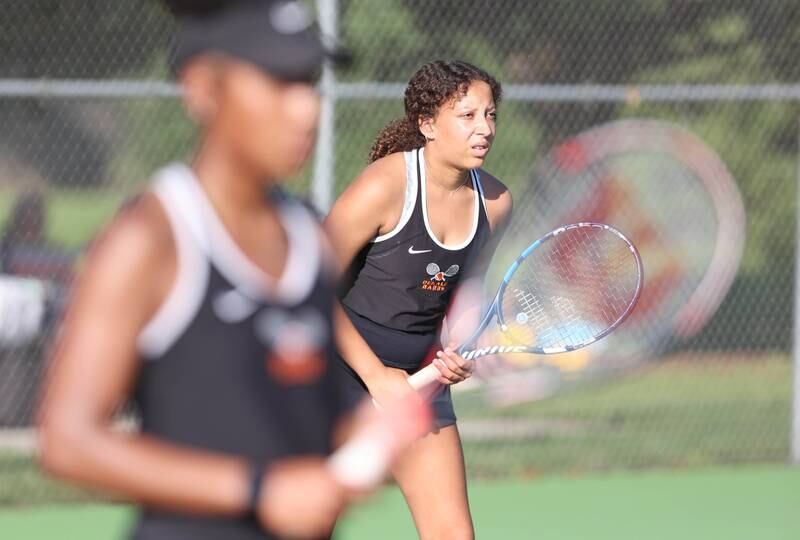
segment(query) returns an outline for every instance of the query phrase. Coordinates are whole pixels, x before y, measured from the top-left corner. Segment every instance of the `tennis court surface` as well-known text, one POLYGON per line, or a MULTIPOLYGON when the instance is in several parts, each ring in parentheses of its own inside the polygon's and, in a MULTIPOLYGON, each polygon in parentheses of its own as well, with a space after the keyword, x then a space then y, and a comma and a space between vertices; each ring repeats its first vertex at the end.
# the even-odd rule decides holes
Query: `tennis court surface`
MULTIPOLYGON (((555 477, 529 482, 496 481, 471 482, 470 493, 478 538, 517 540, 536 538, 542 540, 580 538, 603 540, 647 539, 652 540, 696 539, 709 540, 794 540, 800 527, 800 470, 781 467, 754 467, 748 468, 599 475, 573 478, 555 477)), ((40 540, 94 540, 122 538, 133 515, 132 510, 122 505, 72 505, 0 511, 0 537, 11 539, 40 540)), ((389 486, 371 501, 352 510, 337 528, 337 538, 356 540, 378 539, 395 540, 414 538, 416 534, 401 494, 389 486)))

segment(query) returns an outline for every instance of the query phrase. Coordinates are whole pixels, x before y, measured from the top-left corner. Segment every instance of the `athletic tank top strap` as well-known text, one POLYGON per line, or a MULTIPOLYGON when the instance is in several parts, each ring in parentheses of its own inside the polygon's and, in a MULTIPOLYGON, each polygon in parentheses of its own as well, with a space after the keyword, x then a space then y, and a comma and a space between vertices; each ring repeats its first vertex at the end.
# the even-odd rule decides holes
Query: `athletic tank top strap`
POLYGON ((403 208, 398 222, 392 230, 371 240, 372 243, 379 243, 391 239, 401 232, 413 218, 421 216, 427 232, 438 245, 446 249, 461 249, 469 244, 478 228, 482 217, 488 221, 484 192, 480 180, 480 174, 478 170, 470 170, 469 173, 472 186, 477 195, 473 211, 473 226, 470 234, 461 244, 454 246, 447 246, 438 241, 430 228, 428 219, 426 186, 427 180, 424 164, 424 147, 410 151, 404 152, 406 179, 403 208))
POLYGON ((158 200, 169 222, 176 248, 177 263, 175 281, 169 293, 156 312, 140 333, 138 340, 138 347, 144 358, 156 358, 162 355, 190 323, 201 304, 208 283, 209 265, 206 254, 209 248, 201 216, 197 208, 192 206, 192 201, 186 194, 186 189, 182 181, 183 171, 180 165, 172 165, 161 170, 155 175, 151 190, 158 200))
POLYGON ((303 300, 310 291, 322 263, 320 242, 308 242, 309 238, 320 238, 318 224, 308 209, 298 202, 292 200, 276 203, 281 224, 288 240, 288 253, 281 276, 276 279, 264 272, 244 254, 230 235, 192 171, 184 165, 176 165, 175 181, 181 183, 183 192, 192 202, 191 206, 199 211, 207 239, 207 254, 219 271, 243 292, 254 298, 270 298, 286 303, 297 303, 303 300))
POLYGON ((465 240, 458 244, 454 245, 446 245, 438 240, 430 225, 427 204, 427 177, 424 159, 424 149, 418 149, 417 170, 417 175, 420 180, 420 185, 419 190, 420 194, 418 206, 421 208, 425 228, 428 234, 435 244, 444 249, 454 251, 466 248, 472 241, 479 226, 481 209, 483 207, 485 213, 485 204, 483 201, 483 193, 476 170, 469 170, 470 181, 474 192, 474 199, 472 215, 472 227, 470 233, 465 240))
MULTIPOLYGON (((443 244, 434 234, 430 226, 427 205, 424 148, 405 153, 406 169, 406 187, 403 211, 397 225, 391 232, 372 240, 357 256, 351 266, 352 285, 344 292, 342 300, 356 327, 364 326, 362 334, 376 335, 376 328, 382 327, 407 333, 433 335, 437 333, 453 289, 461 277, 473 264, 490 235, 489 226, 479 173, 473 170, 469 172, 474 194, 474 203, 471 210, 472 226, 468 237, 456 245, 443 244)), ((422 359, 410 359, 412 363, 422 359)))
POLYGON ((400 233, 411 218, 415 209, 419 207, 418 199, 419 187, 419 181, 417 171, 417 165, 418 161, 417 154, 418 150, 414 150, 409 152, 404 152, 404 156, 406 176, 404 203, 400 219, 394 228, 389 232, 374 238, 371 242, 376 243, 386 241, 400 233))
MULTIPOLYGON (((476 186, 479 195, 480 201, 480 206, 478 219, 484 221, 487 226, 489 225, 488 212, 485 200, 485 196, 480 177, 480 171, 476 169, 470 171, 474 178, 474 186, 476 186)), ((480 226, 480 223, 477 225, 480 226)))
POLYGON ((288 253, 281 276, 277 279, 266 274, 241 251, 227 231, 190 168, 183 164, 177 163, 165 167, 154 176, 151 190, 159 201, 169 221, 177 251, 177 269, 175 282, 167 297, 140 334, 138 341, 140 351, 146 358, 160 356, 191 321, 200 304, 207 285, 209 266, 213 266, 236 290, 238 298, 254 303, 267 300, 287 305, 300 304, 311 292, 323 265, 321 238, 317 221, 308 209, 298 201, 282 200, 277 203, 280 221, 288 240, 288 253), (319 238, 319 242, 309 242, 308 238, 319 238))

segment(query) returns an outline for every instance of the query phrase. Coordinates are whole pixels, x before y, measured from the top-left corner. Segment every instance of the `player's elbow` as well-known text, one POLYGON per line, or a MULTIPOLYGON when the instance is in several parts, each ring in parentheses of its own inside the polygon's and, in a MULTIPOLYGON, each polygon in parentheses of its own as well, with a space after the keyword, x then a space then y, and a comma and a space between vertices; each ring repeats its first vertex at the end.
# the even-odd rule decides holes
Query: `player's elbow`
POLYGON ((83 430, 77 429, 58 415, 54 414, 43 415, 39 423, 38 436, 38 460, 42 469, 51 475, 62 478, 75 478, 79 476, 87 461, 87 437, 82 435, 83 430))

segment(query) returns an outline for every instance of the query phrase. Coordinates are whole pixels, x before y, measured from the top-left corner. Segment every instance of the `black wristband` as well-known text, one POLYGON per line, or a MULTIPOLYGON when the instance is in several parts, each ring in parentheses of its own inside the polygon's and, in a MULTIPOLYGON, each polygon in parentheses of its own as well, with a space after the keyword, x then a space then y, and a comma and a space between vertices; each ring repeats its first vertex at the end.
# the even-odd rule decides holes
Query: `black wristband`
POLYGON ((248 517, 256 517, 259 503, 261 498, 264 481, 264 477, 266 470, 266 464, 262 461, 254 461, 249 465, 247 512, 248 517))

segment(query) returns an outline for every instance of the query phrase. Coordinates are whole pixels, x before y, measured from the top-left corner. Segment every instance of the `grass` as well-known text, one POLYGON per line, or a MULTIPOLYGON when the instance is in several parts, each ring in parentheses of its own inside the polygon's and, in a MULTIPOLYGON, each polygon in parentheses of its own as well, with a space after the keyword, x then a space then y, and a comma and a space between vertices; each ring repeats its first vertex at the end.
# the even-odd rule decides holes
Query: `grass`
POLYGON ((621 379, 589 387, 540 402, 499 409, 482 409, 479 401, 457 398, 457 409, 462 420, 509 418, 565 427, 534 438, 464 441, 469 473, 474 477, 526 477, 544 474, 570 474, 633 468, 710 466, 723 464, 781 462, 789 455, 791 395, 791 365, 787 356, 776 355, 742 361, 715 359, 708 361, 681 359, 655 364, 652 368, 621 379))
POLYGON ((43 504, 84 502, 98 499, 86 492, 48 478, 42 475, 34 460, 29 456, 5 452, 0 454, 0 508, 43 504))
MULTIPOLYGON (((47 210, 47 236, 49 240, 58 245, 68 248, 79 248, 87 243, 102 225, 113 216, 127 195, 123 193, 96 191, 69 191, 51 190, 46 192, 47 210)), ((17 192, 6 189, 0 191, 0 221, 4 228, 17 192)))

